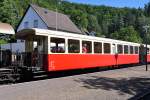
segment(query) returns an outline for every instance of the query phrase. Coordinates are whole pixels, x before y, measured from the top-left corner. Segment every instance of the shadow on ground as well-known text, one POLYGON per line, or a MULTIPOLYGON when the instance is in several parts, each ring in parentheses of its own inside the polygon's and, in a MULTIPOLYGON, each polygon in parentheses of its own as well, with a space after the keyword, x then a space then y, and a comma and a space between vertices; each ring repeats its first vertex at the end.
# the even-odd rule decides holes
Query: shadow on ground
POLYGON ((88 77, 87 79, 81 78, 80 78, 74 81, 79 82, 83 84, 83 88, 84 87, 88 89, 101 89, 110 91, 113 90, 117 90, 120 96, 121 95, 128 94, 136 96, 137 94, 141 94, 144 91, 148 91, 146 90, 150 89, 150 78, 144 78, 134 77, 130 78, 126 79, 128 78, 123 78, 117 79, 105 77, 92 76, 88 77))

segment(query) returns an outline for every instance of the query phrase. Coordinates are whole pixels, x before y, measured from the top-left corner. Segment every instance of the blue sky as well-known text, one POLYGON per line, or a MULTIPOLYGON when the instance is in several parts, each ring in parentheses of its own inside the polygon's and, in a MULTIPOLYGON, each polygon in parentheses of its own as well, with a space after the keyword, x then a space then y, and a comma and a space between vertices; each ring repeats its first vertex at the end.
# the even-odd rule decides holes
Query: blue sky
POLYGON ((103 5, 117 7, 126 7, 135 8, 139 8, 137 7, 143 8, 145 4, 149 2, 150 0, 65 0, 67 1, 79 3, 89 4, 94 5, 103 5))

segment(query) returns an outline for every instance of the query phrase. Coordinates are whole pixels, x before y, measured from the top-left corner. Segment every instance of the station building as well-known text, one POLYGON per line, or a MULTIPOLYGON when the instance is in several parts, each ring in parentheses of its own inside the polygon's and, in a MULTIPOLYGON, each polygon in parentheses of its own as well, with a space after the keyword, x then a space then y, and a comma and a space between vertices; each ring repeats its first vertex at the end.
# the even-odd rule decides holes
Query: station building
MULTIPOLYGON (((36 5, 30 4, 26 10, 26 11, 20 21, 16 29, 16 32, 18 32, 23 29, 36 28, 43 29, 54 30, 66 32, 69 32, 77 34, 86 34, 82 32, 81 31, 71 20, 67 15, 53 11, 40 7, 36 5)), ((2 49, 10 49, 11 47, 11 46, 13 47, 12 50, 14 52, 24 52, 25 50, 25 41, 23 40, 17 40, 17 43, 13 43, 12 42, 10 47, 10 45, 10 44, 6 44, 2 45, 2 49)), ((34 43, 34 47, 38 44, 34 43)))

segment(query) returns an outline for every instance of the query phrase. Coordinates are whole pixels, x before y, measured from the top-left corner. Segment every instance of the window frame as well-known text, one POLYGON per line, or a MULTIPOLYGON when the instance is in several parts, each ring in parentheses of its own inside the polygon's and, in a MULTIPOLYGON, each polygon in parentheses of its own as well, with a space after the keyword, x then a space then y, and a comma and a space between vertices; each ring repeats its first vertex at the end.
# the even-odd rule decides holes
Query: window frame
POLYGON ((48 42, 49 43, 49 47, 50 49, 49 50, 50 54, 66 54, 67 49, 66 42, 66 38, 65 37, 55 36, 51 36, 48 38, 50 38, 48 42), (62 53, 55 52, 57 53, 55 53, 51 51, 51 47, 53 47, 51 45, 52 41, 51 43, 51 38, 57 38, 64 39, 64 52, 62 53))
POLYGON ((123 45, 124 51, 123 51, 125 55, 130 54, 129 50, 129 45, 123 45), (127 47, 128 52, 126 54, 125 50, 125 46, 127 46, 128 48, 127 47))
POLYGON ((94 48, 93 53, 96 54, 103 54, 103 43, 99 41, 93 41, 93 50, 94 48), (101 52, 97 53, 95 51, 95 43, 100 43, 101 45, 101 52))
POLYGON ((111 54, 111 43, 107 42, 103 42, 103 54, 111 54), (105 44, 109 44, 110 46, 110 52, 109 53, 105 53, 105 44))
POLYGON ((24 27, 25 29, 29 28, 29 22, 27 21, 24 22, 24 27))
POLYGON ((111 49, 113 50, 111 50, 112 54, 117 54, 117 44, 116 43, 112 43, 111 45, 111 49), (115 47, 115 52, 114 50, 115 47))
POLYGON ((132 54, 135 54, 134 50, 134 46, 133 45, 129 45, 129 50, 131 55, 132 54), (131 49, 132 51, 132 53, 131 53, 131 49), (132 46, 132 49, 131 48, 132 46))
POLYGON ((90 40, 81 39, 81 50, 83 47, 83 42, 90 42, 91 43, 90 50, 92 52, 88 53, 90 52, 84 53, 83 53, 83 49, 81 52, 81 54, 88 54, 93 54, 92 47, 93 49, 93 42, 94 41, 90 40))
POLYGON ((80 54, 81 50, 80 52, 81 48, 80 50, 81 46, 80 41, 82 40, 72 38, 68 38, 67 41, 67 45, 68 45, 66 49, 68 49, 68 54, 80 54), (69 40, 75 40, 79 42, 79 52, 77 53, 70 53, 69 50, 69 40))
POLYGON ((139 53, 139 46, 138 46, 134 46, 134 54, 140 54, 139 53), (138 52, 136 53, 136 49, 135 48, 137 47, 138 49, 137 48, 138 52))
POLYGON ((39 22, 36 18, 33 22, 33 26, 34 28, 38 28, 39 24, 39 22))
POLYGON ((123 44, 117 44, 117 55, 118 54, 124 54, 124 48, 123 50, 124 46, 123 44), (118 50, 119 50, 119 46, 122 46, 122 52, 120 53, 118 50))

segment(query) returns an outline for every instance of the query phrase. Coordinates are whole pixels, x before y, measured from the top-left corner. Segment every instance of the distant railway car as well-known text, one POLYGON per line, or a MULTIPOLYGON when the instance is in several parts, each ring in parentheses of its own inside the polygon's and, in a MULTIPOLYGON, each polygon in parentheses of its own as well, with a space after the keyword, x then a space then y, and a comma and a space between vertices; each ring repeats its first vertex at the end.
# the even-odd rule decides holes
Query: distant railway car
MULTIPOLYGON (((25 52, 29 55, 25 58, 29 61, 26 63, 32 62, 28 66, 32 68, 34 67, 48 71, 54 71, 67 70, 78 69, 87 68, 98 67, 113 66, 127 64, 135 64, 140 62, 139 56, 139 52, 142 56, 140 49, 140 44, 136 43, 117 40, 104 38, 82 35, 66 32, 55 31, 51 30, 39 29, 34 28, 32 29, 26 29, 22 30, 17 33, 16 34, 17 38, 26 40, 25 41, 25 52)), ((148 58, 147 59, 149 63, 150 61, 150 55, 148 54, 148 58)), ((148 44, 148 53, 149 53, 150 44, 149 46, 148 44)), ((143 47, 144 49, 144 44, 143 47)))

